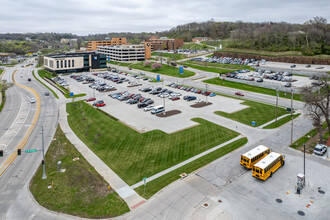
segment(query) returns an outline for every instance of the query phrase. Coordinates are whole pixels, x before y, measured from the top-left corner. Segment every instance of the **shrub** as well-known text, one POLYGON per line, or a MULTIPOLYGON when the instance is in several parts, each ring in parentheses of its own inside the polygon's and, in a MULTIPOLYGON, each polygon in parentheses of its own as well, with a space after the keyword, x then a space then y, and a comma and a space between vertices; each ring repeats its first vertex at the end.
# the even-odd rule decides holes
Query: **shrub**
POLYGON ((162 66, 160 63, 153 63, 151 67, 151 68, 155 70, 163 67, 162 66))
POLYGON ((150 66, 151 64, 151 62, 150 61, 146 61, 144 64, 144 66, 150 66))

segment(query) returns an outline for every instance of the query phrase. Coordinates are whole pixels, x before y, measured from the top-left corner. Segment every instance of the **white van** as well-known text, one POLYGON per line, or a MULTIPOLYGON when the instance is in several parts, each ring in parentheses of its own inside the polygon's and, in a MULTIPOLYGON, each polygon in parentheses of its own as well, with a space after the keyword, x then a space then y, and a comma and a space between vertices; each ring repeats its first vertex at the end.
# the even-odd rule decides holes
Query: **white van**
POLYGON ((165 109, 163 105, 159 105, 161 106, 156 106, 151 110, 151 114, 157 114, 163 112, 165 109))

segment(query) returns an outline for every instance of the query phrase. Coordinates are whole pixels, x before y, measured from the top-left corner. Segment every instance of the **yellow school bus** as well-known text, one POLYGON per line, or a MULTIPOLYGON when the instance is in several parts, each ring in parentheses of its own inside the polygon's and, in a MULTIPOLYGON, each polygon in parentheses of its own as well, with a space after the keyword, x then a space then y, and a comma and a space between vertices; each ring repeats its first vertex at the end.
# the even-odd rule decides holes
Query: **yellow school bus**
POLYGON ((270 153, 270 149, 268 147, 261 145, 259 145, 253 149, 241 155, 240 164, 245 167, 249 169, 252 169, 253 165, 255 164, 263 158, 270 153))
POLYGON ((284 161, 285 156, 275 152, 272 152, 269 154, 264 158, 252 167, 252 176, 259 179, 264 180, 265 180, 269 177, 272 177, 272 175, 274 172, 285 164, 285 159, 284 161))

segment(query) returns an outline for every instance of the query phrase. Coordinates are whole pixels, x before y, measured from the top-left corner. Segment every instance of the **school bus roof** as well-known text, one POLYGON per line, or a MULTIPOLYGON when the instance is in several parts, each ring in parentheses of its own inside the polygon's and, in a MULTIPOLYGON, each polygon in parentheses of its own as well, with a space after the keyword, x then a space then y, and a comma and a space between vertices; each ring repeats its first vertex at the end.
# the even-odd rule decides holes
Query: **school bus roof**
POLYGON ((249 159, 251 159, 256 156, 262 152, 266 151, 267 150, 269 149, 267 147, 263 145, 260 145, 247 152, 243 154, 243 156, 249 159))
POLYGON ((272 152, 269 154, 264 158, 253 166, 258 167, 260 167, 258 168, 264 169, 275 160, 279 157, 281 157, 281 154, 274 152, 272 152))

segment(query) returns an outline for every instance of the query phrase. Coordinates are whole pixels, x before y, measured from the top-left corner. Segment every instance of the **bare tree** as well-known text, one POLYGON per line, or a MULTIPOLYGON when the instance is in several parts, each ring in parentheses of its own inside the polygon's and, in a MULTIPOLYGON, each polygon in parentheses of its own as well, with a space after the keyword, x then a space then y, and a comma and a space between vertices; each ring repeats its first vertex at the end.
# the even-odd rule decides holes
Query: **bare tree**
POLYGON ((1 93, 5 92, 6 90, 14 85, 13 83, 7 83, 7 81, 5 80, 0 80, 0 89, 1 93))
POLYGON ((316 110, 321 112, 327 124, 328 130, 330 134, 330 121, 329 117, 330 95, 330 86, 329 84, 330 80, 330 76, 325 74, 324 75, 320 77, 319 83, 320 87, 306 86, 301 88, 301 92, 303 101, 305 101, 305 106, 309 109, 316 109, 316 110))
POLYGON ((322 112, 319 107, 315 106, 309 106, 307 107, 308 111, 307 115, 311 118, 313 122, 313 126, 317 129, 318 129, 319 133, 319 142, 322 143, 323 143, 323 139, 322 124, 322 120, 323 116, 322 112))

